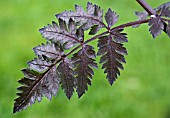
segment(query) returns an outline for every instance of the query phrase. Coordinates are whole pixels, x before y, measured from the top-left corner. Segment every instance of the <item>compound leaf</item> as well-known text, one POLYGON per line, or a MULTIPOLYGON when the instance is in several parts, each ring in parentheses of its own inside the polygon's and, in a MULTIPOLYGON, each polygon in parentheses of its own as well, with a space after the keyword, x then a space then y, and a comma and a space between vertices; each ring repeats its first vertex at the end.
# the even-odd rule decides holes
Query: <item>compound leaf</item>
POLYGON ((29 67, 22 70, 24 77, 18 82, 22 85, 16 89, 20 92, 17 93, 18 98, 13 101, 15 101, 13 111, 14 113, 26 109, 29 105, 33 105, 36 101, 41 102, 43 96, 44 96, 51 100, 53 96, 56 96, 61 83, 61 87, 69 100, 72 96, 75 88, 79 98, 88 90, 88 85, 91 85, 91 80, 94 74, 94 68, 98 68, 97 64, 95 61, 96 55, 93 47, 87 44, 88 43, 98 38, 98 47, 99 49, 97 55, 101 56, 100 59, 100 63, 102 64, 102 68, 106 74, 106 76, 111 86, 120 74, 120 70, 124 70, 123 63, 126 63, 124 56, 127 54, 127 51, 123 44, 123 43, 128 42, 126 33, 122 33, 123 27, 127 27, 133 25, 133 24, 144 23, 149 20, 150 32, 154 38, 160 34, 162 29, 170 38, 170 24, 169 19, 163 17, 170 17, 170 2, 164 4, 155 9, 157 15, 151 15, 151 19, 145 20, 149 15, 146 11, 144 12, 135 12, 135 13, 141 21, 131 22, 123 24, 111 29, 111 28, 118 20, 119 16, 113 11, 109 8, 105 15, 105 19, 107 26, 103 23, 103 10, 98 6, 89 2, 87 3, 86 12, 81 6, 75 5, 75 11, 67 11, 60 13, 56 15, 58 23, 54 22, 44 27, 39 30, 43 37, 47 39, 47 43, 45 44, 39 45, 33 49, 37 57, 32 60, 28 62, 29 67), (108 31, 106 31, 87 40, 85 40, 84 35, 86 30, 89 30, 89 35, 93 35, 97 33, 103 26, 108 31), (73 54, 70 60, 71 53, 73 54), (66 50, 70 48, 70 51, 66 50), (73 46, 77 45, 77 47, 73 46))
POLYGON ((42 58, 44 54, 47 58, 55 59, 55 61, 58 61, 60 57, 61 58, 62 50, 58 48, 60 48, 60 47, 54 44, 47 43, 46 45, 42 44, 40 47, 40 45, 34 48, 33 47, 34 51, 39 58, 35 58, 34 60, 28 62, 29 68, 23 69, 22 71, 25 77, 18 81, 18 82, 23 85, 17 89, 22 92, 17 93, 18 97, 19 96, 16 100, 15 98, 14 108, 13 112, 15 113, 27 108, 28 105, 30 105, 34 104, 37 99, 39 103, 44 95, 45 96, 49 99, 51 100, 53 94, 55 97, 59 88, 59 83, 60 81, 58 73, 56 70, 56 66, 55 65, 52 61, 48 60, 42 60, 45 58, 42 58))

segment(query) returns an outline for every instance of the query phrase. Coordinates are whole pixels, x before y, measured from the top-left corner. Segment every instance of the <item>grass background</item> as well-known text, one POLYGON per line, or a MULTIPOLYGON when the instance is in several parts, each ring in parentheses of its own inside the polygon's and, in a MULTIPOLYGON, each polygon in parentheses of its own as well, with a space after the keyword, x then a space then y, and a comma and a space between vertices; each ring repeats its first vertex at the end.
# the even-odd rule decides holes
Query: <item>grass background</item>
MULTIPOLYGON (((34 58, 34 54, 32 48, 45 41, 37 30, 40 28, 54 20, 56 21, 55 14, 66 10, 74 9, 74 4, 82 5, 84 9, 88 1, 84 0, 80 1, 76 0, 21 0, 1 0, 0 3, 0 117, 3 118, 75 118, 152 118, 170 118, 170 80, 169 76, 170 72, 170 40, 164 33, 160 36, 153 40, 148 31, 148 27, 146 24, 136 29, 128 28, 124 31, 128 32, 129 42, 125 45, 129 54, 126 58, 127 64, 125 64, 125 70, 121 71, 121 75, 112 87, 108 84, 102 69, 95 70, 95 74, 92 83, 92 85, 82 98, 78 99, 75 93, 71 100, 68 100, 60 88, 57 98, 56 96, 51 102, 44 97, 41 103, 36 102, 32 107, 28 107, 28 109, 16 114, 12 114, 13 104, 13 99, 16 98, 16 89, 19 85, 16 81, 23 77, 23 76, 20 70, 26 67, 26 62, 34 58)), ((100 5, 104 9, 105 13, 109 7, 115 11, 121 16, 116 26, 126 22, 135 20, 136 18, 133 12, 135 11, 142 11, 142 8, 137 4, 135 0, 91 0, 90 2, 100 5)), ((155 7, 169 0, 147 0, 151 6, 155 7)), ((95 40, 92 44, 96 45, 95 40)))

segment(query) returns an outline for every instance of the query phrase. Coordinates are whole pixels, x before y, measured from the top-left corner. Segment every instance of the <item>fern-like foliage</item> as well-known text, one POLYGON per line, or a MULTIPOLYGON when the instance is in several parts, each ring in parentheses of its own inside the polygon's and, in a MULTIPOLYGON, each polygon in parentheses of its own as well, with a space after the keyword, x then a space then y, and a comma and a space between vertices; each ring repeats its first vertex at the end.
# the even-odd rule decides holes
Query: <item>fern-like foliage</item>
MULTIPOLYGON (((94 68, 98 68, 96 61, 96 54, 100 57, 100 64, 102 64, 102 68, 106 74, 106 77, 111 85, 113 84, 120 74, 120 69, 124 70, 123 63, 126 63, 124 55, 127 55, 127 51, 123 43, 128 42, 126 33, 123 33, 124 28, 131 26, 136 27, 144 23, 149 23, 150 28, 149 30, 154 38, 160 34, 163 30, 170 38, 170 3, 163 4, 155 9, 156 14, 150 14, 146 12, 135 12, 139 19, 135 22, 131 22, 114 27, 115 23, 118 21, 119 17, 116 12, 115 12, 109 8, 105 14, 103 14, 103 10, 98 6, 89 2, 88 1, 87 6, 85 11, 81 6, 75 5, 75 11, 65 11, 56 15, 58 22, 52 21, 52 24, 49 24, 39 30, 43 37, 47 40, 46 44, 39 45, 33 48, 36 58, 28 62, 28 67, 22 70, 24 77, 18 81, 21 85, 21 86, 17 88, 19 92, 17 94, 18 98, 15 99, 14 107, 13 112, 15 113, 27 108, 27 106, 34 104, 36 101, 40 102, 44 96, 51 100, 52 96, 56 96, 59 89, 60 85, 69 100, 75 91, 77 92, 79 99, 88 89, 88 85, 92 84, 91 80, 92 80, 94 73, 94 68), (94 47, 88 43, 94 40, 98 40, 98 52, 96 53, 94 47), (89 39, 85 39, 84 32, 89 30, 89 35, 94 35, 94 36, 89 39), (105 32, 95 35, 102 28, 106 28, 105 32), (103 22, 103 15, 105 20, 103 22), (150 16, 148 20, 148 16, 150 16)), ((136 0, 141 1, 143 0, 136 0)))
POLYGON ((40 57, 28 62, 29 67, 25 69, 22 70, 22 71, 25 76, 25 77, 18 81, 18 82, 24 86, 17 88, 20 92, 16 94, 19 96, 16 100, 15 98, 14 111, 14 112, 19 111, 26 108, 28 105, 32 105, 37 100, 40 102, 44 94, 47 98, 51 100, 53 94, 55 97, 59 88, 59 84, 60 80, 59 75, 57 72, 55 64, 51 61, 50 60, 48 61, 44 60, 43 55, 48 58, 51 59, 57 59, 61 56, 59 52, 54 46, 54 45, 47 43, 46 45, 42 44, 42 46, 38 46, 34 48, 35 53, 40 57))
POLYGON ((19 96, 16 100, 15 98, 14 114, 17 111, 19 111, 26 108, 29 104, 30 105, 34 104, 37 99, 39 103, 40 102, 44 94, 47 98, 51 100, 52 99, 52 95, 56 96, 59 86, 59 78, 57 73, 56 72, 56 68, 55 66, 53 67, 45 73, 41 74, 38 73, 33 70, 28 69, 24 69, 22 70, 24 74, 27 77, 25 77, 18 81, 19 83, 23 85, 18 88, 17 89, 22 92, 17 93, 18 97, 19 96))

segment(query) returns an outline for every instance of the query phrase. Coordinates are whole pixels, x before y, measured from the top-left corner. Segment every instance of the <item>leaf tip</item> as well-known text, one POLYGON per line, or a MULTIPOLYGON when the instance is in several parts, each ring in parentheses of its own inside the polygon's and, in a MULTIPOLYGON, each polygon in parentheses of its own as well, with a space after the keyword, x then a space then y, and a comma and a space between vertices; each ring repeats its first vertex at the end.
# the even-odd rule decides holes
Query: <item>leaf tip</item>
POLYGON ((13 108, 13 114, 15 114, 17 112, 15 108, 13 108))
POLYGON ((67 98, 70 100, 73 94, 73 92, 70 94, 66 93, 67 98))
POLYGON ((110 85, 112 86, 115 80, 114 79, 110 79, 108 80, 110 85))
POLYGON ((72 96, 68 96, 66 97, 70 100, 72 96))
POLYGON ((13 111, 12 113, 14 114, 20 111, 14 104, 13 111))
POLYGON ((83 93, 79 94, 78 95, 78 99, 80 99, 82 97, 83 93))

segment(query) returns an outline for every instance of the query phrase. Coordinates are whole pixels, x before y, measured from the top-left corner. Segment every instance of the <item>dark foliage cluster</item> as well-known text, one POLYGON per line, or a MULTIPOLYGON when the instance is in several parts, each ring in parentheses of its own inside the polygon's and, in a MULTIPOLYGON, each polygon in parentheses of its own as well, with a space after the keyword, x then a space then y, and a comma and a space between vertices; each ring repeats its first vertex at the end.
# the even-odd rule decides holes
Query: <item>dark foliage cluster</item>
POLYGON ((118 21, 119 17, 116 12, 113 11, 109 8, 107 12, 104 14, 102 9, 98 6, 94 4, 88 2, 87 6, 85 11, 81 6, 75 5, 75 11, 65 11, 56 15, 58 22, 54 22, 44 27, 39 30, 43 37, 46 38, 47 42, 46 44, 39 45, 33 49, 37 57, 34 59, 28 62, 28 67, 22 70, 24 77, 18 81, 22 86, 18 87, 18 98, 15 99, 14 108, 13 112, 15 113, 27 108, 28 105, 34 104, 36 100, 40 102, 44 96, 51 100, 52 96, 56 96, 60 85, 69 100, 72 96, 74 91, 76 91, 79 98, 88 90, 88 85, 91 85, 91 79, 93 78, 94 72, 93 68, 99 68, 95 60, 96 56, 100 56, 100 64, 102 64, 102 68, 106 74, 106 77, 109 83, 112 85, 120 74, 120 69, 124 70, 123 63, 126 63, 124 55, 127 55, 127 51, 123 43, 128 42, 127 38, 127 34, 123 32, 124 28, 131 26, 136 27, 143 23, 147 23, 150 27, 149 30, 154 39, 157 36, 163 31, 170 37, 170 3, 163 4, 154 10, 156 14, 150 14, 147 12, 135 12, 139 19, 139 20, 120 25, 116 27, 113 27, 116 22, 118 21), (93 46, 88 44, 90 42, 94 40, 98 40, 98 52, 95 51, 93 46), (91 38, 85 41, 84 35, 85 31, 90 35, 95 35, 91 38), (96 35, 101 28, 105 28, 107 30, 104 32, 96 35), (105 20, 103 20, 103 15, 105 20))

